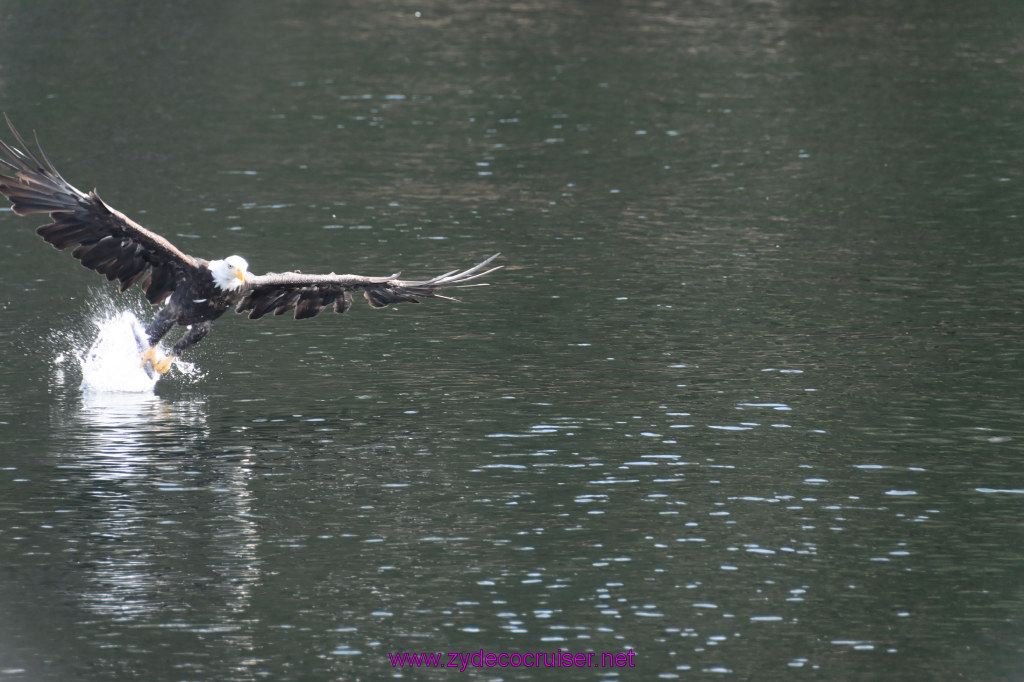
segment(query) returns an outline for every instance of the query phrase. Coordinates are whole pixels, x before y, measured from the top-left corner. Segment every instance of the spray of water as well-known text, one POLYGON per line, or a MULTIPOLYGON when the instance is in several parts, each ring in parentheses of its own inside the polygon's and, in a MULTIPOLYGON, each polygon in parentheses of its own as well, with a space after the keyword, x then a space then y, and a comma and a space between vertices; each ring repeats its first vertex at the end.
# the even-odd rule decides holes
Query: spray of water
POLYGON ((151 392, 160 376, 146 371, 140 361, 140 351, 145 348, 145 329, 134 314, 126 310, 97 321, 98 333, 90 348, 79 358, 82 374, 81 389, 86 392, 118 392, 141 393, 151 392))
MULTIPOLYGON (((152 393, 161 376, 143 367, 139 353, 148 346, 144 325, 133 310, 124 309, 124 301, 114 302, 102 297, 93 298, 94 304, 91 319, 96 335, 89 334, 79 329, 56 332, 53 337, 57 350, 54 360, 57 383, 65 383, 65 372, 76 364, 81 374, 80 390, 87 394, 116 393, 152 393)), ((194 365, 175 359, 170 373, 191 380, 201 377, 194 365)))

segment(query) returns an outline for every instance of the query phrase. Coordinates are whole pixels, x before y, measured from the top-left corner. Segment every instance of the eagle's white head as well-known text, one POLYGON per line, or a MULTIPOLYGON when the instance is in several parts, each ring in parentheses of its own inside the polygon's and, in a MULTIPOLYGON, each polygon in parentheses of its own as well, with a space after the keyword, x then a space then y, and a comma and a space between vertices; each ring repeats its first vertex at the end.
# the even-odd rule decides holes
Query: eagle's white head
POLYGON ((247 273, 248 262, 240 256, 233 255, 223 260, 214 260, 209 263, 214 282, 219 289, 226 291, 230 291, 238 289, 244 284, 247 273))

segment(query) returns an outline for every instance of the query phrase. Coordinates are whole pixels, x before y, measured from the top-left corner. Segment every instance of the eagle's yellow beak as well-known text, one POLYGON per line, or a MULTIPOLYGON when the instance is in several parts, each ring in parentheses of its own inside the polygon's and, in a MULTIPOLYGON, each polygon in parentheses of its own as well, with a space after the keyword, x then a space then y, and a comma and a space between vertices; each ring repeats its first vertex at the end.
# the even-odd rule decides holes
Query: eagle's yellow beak
POLYGON ((244 270, 240 269, 236 269, 235 275, 243 284, 245 281, 245 276, 246 272, 244 270))

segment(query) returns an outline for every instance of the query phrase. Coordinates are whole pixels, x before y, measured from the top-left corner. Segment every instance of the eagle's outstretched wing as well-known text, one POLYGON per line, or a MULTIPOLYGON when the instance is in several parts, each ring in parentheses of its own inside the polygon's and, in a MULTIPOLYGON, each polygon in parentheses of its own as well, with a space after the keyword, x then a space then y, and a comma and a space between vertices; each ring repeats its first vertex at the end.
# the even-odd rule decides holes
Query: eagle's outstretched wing
POLYGON ((499 254, 495 254, 469 269, 452 271, 428 280, 418 281, 399 280, 397 274, 387 277, 367 277, 355 275, 314 275, 291 272, 287 273, 270 273, 261 276, 247 275, 245 282, 246 293, 236 307, 237 313, 248 312, 249 319, 257 319, 272 311, 277 315, 295 309, 294 318, 301 319, 316 316, 325 306, 332 305, 335 312, 343 313, 351 307, 353 291, 362 290, 364 296, 372 307, 381 308, 392 304, 405 302, 418 303, 420 298, 456 299, 437 293, 441 289, 452 287, 475 286, 466 282, 485 276, 501 266, 485 269, 499 254))
POLYGON ((19 215, 48 213, 54 222, 37 228, 37 233, 58 250, 77 245, 72 254, 83 265, 106 276, 108 280, 118 279, 122 291, 138 281, 149 271, 149 276, 140 284, 148 300, 155 305, 173 292, 181 272, 195 270, 201 261, 183 253, 167 240, 139 225, 101 200, 95 191, 85 194, 67 182, 54 167, 36 139, 39 156, 34 155, 5 114, 5 119, 22 150, 0 141, 0 149, 8 158, 0 158, 0 170, 5 170, 12 175, 0 174, 0 192, 12 202, 14 212, 19 215))

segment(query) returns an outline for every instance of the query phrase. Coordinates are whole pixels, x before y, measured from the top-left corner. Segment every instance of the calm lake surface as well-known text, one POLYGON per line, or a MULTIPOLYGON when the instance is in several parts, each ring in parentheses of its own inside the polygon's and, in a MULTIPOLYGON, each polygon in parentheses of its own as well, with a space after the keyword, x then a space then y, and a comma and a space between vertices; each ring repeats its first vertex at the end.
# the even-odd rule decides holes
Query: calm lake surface
POLYGON ((47 3, 17 0, 2 5, 1 106, 25 133, 35 130, 64 176, 200 257, 246 256, 255 272, 294 269, 428 277, 503 252, 489 287, 464 290, 464 301, 322 315, 313 320, 224 318, 189 358, 196 370, 168 374, 153 393, 82 393, 77 356, 96 334, 95 318, 114 310, 153 313, 32 234, 43 219, 0 215, 0 681, 477 679, 1024 680, 1024 317, 1024 187, 1024 6, 1018 2, 762 1, 496 3, 170 2, 47 3), (408 652, 634 653, 633 667, 396 669, 389 655, 408 652))

